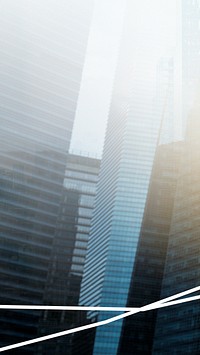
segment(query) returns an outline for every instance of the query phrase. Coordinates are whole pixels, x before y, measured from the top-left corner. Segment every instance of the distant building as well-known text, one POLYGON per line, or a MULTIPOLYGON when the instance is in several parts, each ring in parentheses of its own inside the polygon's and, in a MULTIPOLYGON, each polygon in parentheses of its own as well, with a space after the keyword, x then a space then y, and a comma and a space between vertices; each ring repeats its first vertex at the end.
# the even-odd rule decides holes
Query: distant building
MULTIPOLYGON (((176 104, 175 99, 176 82, 175 81, 175 65, 173 57, 163 57, 158 61, 157 68, 157 72, 155 104, 157 106, 158 112, 162 118, 161 129, 159 140, 159 144, 165 144, 173 142, 177 140, 176 135, 176 122, 177 117, 174 115, 176 114, 175 107, 176 104)), ((179 127, 180 132, 182 127, 179 127)))
MULTIPOLYGON (((180 158, 182 155, 183 142, 177 142, 158 146, 155 157, 153 167, 142 226, 135 260, 127 305, 129 307, 140 307, 154 302, 160 299, 160 295, 163 276, 167 250, 172 215, 180 163, 180 158)), ((157 311, 148 311, 131 317, 125 318, 118 351, 118 355, 131 355, 136 354, 147 355, 152 353, 156 316, 157 311)))
POLYGON ((187 117, 194 104, 195 96, 198 88, 200 75, 200 28, 199 24, 200 18, 200 0, 179 0, 180 4, 181 28, 180 27, 181 37, 181 42, 182 46, 181 51, 181 66, 182 70, 181 74, 182 86, 182 114, 183 118, 184 132, 186 127, 187 121, 187 117))
MULTIPOLYGON (((1 36, 0 41, 0 61, 1 65, 0 74, 1 129, 0 138, 0 194, 1 198, 0 209, 0 304, 42 304, 44 299, 44 293, 54 241, 66 167, 66 162, 81 80, 91 17, 92 1, 88 0, 83 2, 78 0, 60 1, 58 6, 57 1, 29 1, 23 0, 17 1, 7 0, 1 2, 0 21, 1 36)), ((0 346, 7 345, 22 341, 36 336, 39 312, 27 311, 0 311, 0 346)), ((20 349, 20 354, 28 354, 31 349, 28 347, 20 349)))

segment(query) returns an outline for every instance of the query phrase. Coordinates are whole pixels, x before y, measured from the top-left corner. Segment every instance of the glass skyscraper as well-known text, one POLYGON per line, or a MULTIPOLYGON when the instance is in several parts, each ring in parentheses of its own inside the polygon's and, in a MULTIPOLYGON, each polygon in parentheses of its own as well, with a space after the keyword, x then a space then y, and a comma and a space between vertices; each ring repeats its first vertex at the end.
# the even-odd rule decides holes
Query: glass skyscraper
MULTIPOLYGON (((200 4, 199 0, 192 1, 186 0, 180 2, 181 9, 182 65, 182 114, 184 126, 186 127, 186 137, 182 159, 182 165, 178 182, 172 222, 164 276, 161 297, 185 290, 199 284, 199 274, 198 237, 199 233, 198 228, 198 198, 199 194, 198 185, 199 164, 198 160, 199 152, 199 117, 200 113, 198 101, 199 99, 200 63, 200 29, 199 25, 200 17, 200 4)), ((158 354, 173 353, 171 354, 183 353, 199 354, 200 350, 199 339, 199 307, 197 302, 163 311, 159 311, 158 314, 154 344, 153 353, 158 354)))
MULTIPOLYGON (((134 67, 134 56, 139 50, 134 40, 133 22, 130 3, 128 3, 128 12, 125 19, 124 31, 114 86, 110 110, 99 182, 97 192, 96 206, 93 218, 80 299, 81 304, 97 306, 126 306, 132 270, 134 264, 150 176, 161 117, 158 113, 153 111, 151 104, 153 90, 149 88, 148 82, 144 80, 145 64, 142 71, 138 70, 143 64, 134 67), (131 39, 129 33, 133 33, 131 39)), ((180 31, 182 36, 181 69, 182 120, 185 127, 188 112, 194 100, 195 90, 199 76, 199 1, 182 0, 181 5, 181 26, 180 31)), ((122 322, 118 321, 110 325, 97 328, 94 340, 93 354, 117 354, 122 322)), ((174 90, 173 83, 176 67, 173 60, 167 63, 167 69, 169 85, 169 97, 166 120, 176 119, 173 107, 174 90)), ((112 314, 100 312, 87 314, 91 321, 109 318, 112 314)), ((160 336, 159 341, 162 347, 157 347, 157 353, 159 354, 165 351, 160 336)), ((173 294, 186 288, 182 284, 180 289, 174 288, 167 295, 173 294)), ((174 343, 178 339, 174 333, 175 329, 169 322, 169 332, 173 331, 174 343)), ((164 316, 160 322, 160 329, 165 321, 164 316)), ((191 345, 188 351, 197 349, 191 345)), ((187 337, 185 332, 185 343, 187 337)), ((167 84, 163 90, 167 89, 167 84)), ((162 94, 162 99, 166 97, 162 94)))
MULTIPOLYGON (((142 225, 130 287, 127 305, 129 307, 140 307, 154 302, 160 299, 160 295, 166 256, 173 209, 178 176, 180 165, 180 158, 182 155, 183 142, 176 142, 158 146, 156 151, 144 215, 142 225)), ((125 318, 123 324, 123 328, 118 351, 118 355, 131 355, 136 354, 147 355, 152 353, 156 316, 157 312, 155 311, 142 312, 131 317, 125 318)))
MULTIPOLYGON (((79 304, 97 306, 126 306, 132 271, 144 210, 157 140, 160 121, 160 117, 157 113, 153 104, 154 89, 145 77, 147 62, 145 58, 138 68, 134 58, 135 52, 135 46, 132 16, 132 5, 129 1, 127 9, 117 70, 114 84, 104 148, 99 180, 97 187, 97 194, 88 247, 79 304)), ((116 355, 121 331, 122 322, 118 321, 109 325, 97 328, 94 342, 93 355, 102 354, 116 355)), ((87 315, 91 320, 95 319, 100 320, 108 318, 114 314, 101 312, 97 314, 95 312, 87 315)))
MULTIPOLYGON (((139 306, 150 303, 162 298, 190 288, 198 283, 197 278, 193 277, 198 273, 193 269, 193 265, 191 261, 191 273, 189 268, 190 250, 198 250, 189 236, 191 228, 194 234, 193 223, 193 211, 196 207, 189 190, 194 189, 193 180, 198 174, 198 167, 196 163, 196 172, 192 171, 191 164, 194 164, 195 157, 199 152, 197 138, 192 138, 191 129, 187 136, 186 142, 171 144, 171 147, 182 147, 176 153, 177 165, 182 162, 181 170, 176 177, 178 181, 177 193, 172 187, 163 186, 158 197, 161 180, 158 176, 156 183, 157 189, 154 193, 154 200, 160 203, 159 212, 155 217, 156 209, 151 207, 148 200, 145 212, 136 259, 133 272, 128 305, 139 306), (169 212, 165 215, 169 206, 173 207, 175 201, 172 225, 170 226, 169 212), (163 231, 167 225, 167 230, 165 244, 161 245, 161 241, 164 235, 163 231), (163 206, 162 195, 167 192, 167 198, 163 206), (162 274, 167 253, 167 260, 165 268, 164 279, 162 274), (150 240, 149 236, 152 226, 154 230, 150 240), (159 229, 162 234, 157 238, 159 229), (167 249, 168 237, 169 239, 169 248, 167 249), (163 282, 161 295, 160 289, 163 282), (160 212, 163 218, 160 219, 160 212), (177 233, 179 228, 179 237, 177 233)), ((123 334, 118 354, 170 354, 199 354, 198 330, 199 318, 198 305, 194 304, 190 306, 172 307, 172 309, 159 311, 154 342, 154 327, 156 319, 156 310, 127 319, 124 322, 123 334), (153 341, 154 346, 152 351, 153 341)), ((200 12, 199 1, 192 1, 182 0, 180 6, 181 26, 179 30, 181 34, 181 64, 181 75, 182 117, 183 127, 185 128, 188 114, 194 102, 200 77, 199 52, 200 41, 199 36, 199 30, 200 12)), ((158 73, 160 97, 166 107, 166 115, 162 125, 161 142, 174 141, 173 130, 169 126, 177 119, 173 100, 175 96, 173 83, 177 84, 173 77, 177 75, 173 59, 168 60, 163 59, 159 62, 158 73), (162 93, 168 86, 168 94, 165 99, 162 93)), ((167 156, 163 160, 164 164, 163 168, 167 170, 169 162, 167 156)), ((166 170, 165 181, 169 181, 172 172, 166 170)), ((193 130, 198 130, 198 124, 193 130)), ((197 108, 196 119, 199 112, 197 108)), ((193 263, 195 258, 193 254, 193 263)))
MULTIPOLYGON (((200 141, 200 115, 199 94, 194 108, 190 114, 186 132, 186 137, 181 160, 180 174, 178 178, 169 241, 165 268, 162 286, 161 298, 163 298, 194 287, 199 285, 200 269, 199 253, 200 247, 199 234, 200 230, 199 215, 200 208, 199 199, 200 195, 199 191, 200 185, 199 181, 200 165, 199 161, 200 141)), ((154 341, 153 354, 194 354, 196 355, 200 353, 200 344, 199 340, 200 334, 200 307, 199 302, 192 302, 184 305, 174 306, 164 311, 159 310, 157 319, 155 337, 154 341)))
MULTIPOLYGON (((46 286, 44 296, 44 304, 73 305, 77 305, 79 300, 80 288, 88 241, 90 227, 96 191, 96 186, 99 172, 100 160, 78 155, 68 154, 67 159, 64 183, 61 202, 58 216, 56 232, 51 255, 51 265, 49 268, 46 286)), ((50 312, 45 311, 40 321, 40 335, 48 334, 71 328, 82 324, 83 318, 81 312, 50 312)), ((43 343, 39 345, 37 354, 56 354, 61 355, 72 354, 72 342, 73 334, 68 336, 43 343)))
MULTIPOLYGON (((75 0, 63 1, 32 1, 20 0, 16 2, 11 0, 1 1, 0 22, 1 35, 0 42, 0 86, 1 90, 0 99, 1 112, 0 117, 1 126, 0 141, 0 193, 1 199, 0 210, 0 304, 42 304, 44 300, 44 292, 56 230, 57 220, 63 187, 67 155, 75 113, 91 18, 92 2, 88 0, 83 2, 75 0)), ((36 336, 36 327, 40 313, 28 312, 1 311, 0 320, 1 345, 13 343, 36 336)), ((27 348, 20 350, 20 354, 29 352, 27 348)))

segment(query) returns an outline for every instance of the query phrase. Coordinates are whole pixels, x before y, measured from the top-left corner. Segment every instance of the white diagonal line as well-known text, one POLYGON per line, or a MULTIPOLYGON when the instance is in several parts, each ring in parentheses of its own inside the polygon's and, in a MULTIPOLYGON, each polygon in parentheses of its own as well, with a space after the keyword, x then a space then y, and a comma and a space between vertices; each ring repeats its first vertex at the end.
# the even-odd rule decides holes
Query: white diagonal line
POLYGON ((148 306, 145 306, 145 309, 143 310, 140 309, 140 311, 145 311, 161 308, 167 307, 175 305, 179 305, 180 304, 189 302, 197 300, 200 300, 200 295, 197 296, 189 297, 182 299, 169 302, 166 302, 158 304, 152 305, 149 309, 148 306))
MULTIPOLYGON (((29 340, 11 345, 2 347, 0 349, 0 353, 5 351, 10 350, 24 346, 29 345, 59 337, 67 335, 73 333, 93 328, 98 326, 102 326, 137 313, 159 308, 166 307, 174 305, 192 301, 200 299, 200 296, 196 296, 175 300, 176 299, 198 291, 200 290, 200 286, 199 286, 183 292, 182 292, 164 299, 139 308, 134 308, 129 311, 125 313, 105 320, 82 326, 63 331, 29 340)), ((83 310, 94 308, 91 310, 97 310, 97 308, 104 310, 110 311, 110 308, 113 310, 114 307, 88 307, 76 306, 78 307, 72 306, 66 306, 68 311, 74 309, 83 310)), ((34 307, 48 307, 48 309, 57 310, 63 306, 14 306, 17 307, 28 307, 31 309, 38 309, 34 307), (49 307, 54 307, 52 308, 49 307)), ((0 308, 5 307, 9 308, 8 304, 7 306, 0 306, 0 308)), ((22 308, 27 310, 28 308, 22 308)), ((116 306, 115 310, 118 308, 116 306)))

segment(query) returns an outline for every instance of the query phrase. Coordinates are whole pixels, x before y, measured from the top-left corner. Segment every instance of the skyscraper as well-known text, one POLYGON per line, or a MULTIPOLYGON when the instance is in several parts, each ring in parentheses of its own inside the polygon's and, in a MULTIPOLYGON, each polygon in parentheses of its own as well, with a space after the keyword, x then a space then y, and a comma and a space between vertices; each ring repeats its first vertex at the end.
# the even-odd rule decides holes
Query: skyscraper
MULTIPOLYGON (((157 140, 159 126, 161 117, 157 113, 153 104, 154 89, 145 75, 149 69, 146 57, 138 64, 135 57, 139 45, 134 39, 135 34, 132 17, 132 5, 129 1, 126 15, 118 65, 114 84, 104 149, 97 192, 96 205, 93 217, 80 298, 80 304, 96 306, 126 306, 132 271, 142 220, 157 140)), ((95 337, 93 354, 107 354, 112 355, 116 354, 121 331, 122 322, 118 321, 110 325, 97 328, 95 337)), ((100 312, 100 313, 89 313, 88 318, 101 320, 107 318, 112 314, 100 312)))
MULTIPOLYGON (((77 0, 59 1, 28 1, 24 0, 16 1, 9 0, 1 2, 0 22, 1 34, 0 79, 1 95, 0 174, 1 213, 0 222, 0 262, 1 266, 0 285, 0 304, 42 304, 52 248, 63 187, 67 155, 75 113, 81 78, 91 17, 92 1, 88 0, 83 3, 77 0)), ((0 321, 1 345, 14 343, 37 335, 36 327, 39 314, 34 312, 8 312, 1 312, 0 321)), ((27 355, 28 347, 25 351, 27 355)))
MULTIPOLYGON (((162 125, 164 134, 161 134, 161 142, 173 141, 175 137, 169 125, 179 118, 176 115, 175 105, 177 106, 179 102, 173 102, 177 88, 173 87, 173 83, 178 86, 182 96, 182 122, 185 130, 187 120, 187 116, 193 104, 200 76, 199 55, 199 28, 200 12, 199 1, 187 1, 184 0, 179 2, 180 22, 179 34, 181 34, 181 57, 179 57, 181 64, 180 82, 177 83, 177 68, 174 64, 174 60, 161 60, 159 64, 158 71, 160 94, 157 98, 166 101, 165 105, 165 118, 162 125), (168 97, 164 98, 162 91, 166 92, 166 87, 169 87, 168 97)), ((160 221, 159 215, 155 216, 147 221, 146 219, 148 215, 152 217, 156 210, 153 211, 149 208, 147 200, 147 208, 145 214, 133 273, 128 305, 132 305, 137 306, 150 303, 164 297, 185 289, 187 284, 173 287, 178 282, 178 278, 174 281, 175 268, 174 264, 176 259, 177 264, 180 264, 181 253, 178 252, 178 248, 182 248, 181 238, 176 242, 176 236, 170 235, 170 240, 168 252, 172 259, 168 255, 163 287, 161 295, 159 290, 162 282, 162 271, 165 263, 167 242, 169 237, 170 220, 167 215, 163 217, 167 223, 168 229, 166 236, 166 245, 160 246, 161 237, 156 241, 156 232, 152 235, 151 240, 148 240, 148 232, 155 223, 157 223, 157 231, 161 231, 164 226, 160 221), (160 264, 151 281, 153 273, 153 265, 157 263, 160 258, 160 264), (143 269, 143 263, 146 259, 146 264, 143 269), (145 233, 142 229, 148 227, 145 233), (146 283, 147 290, 143 290, 146 283), (160 247, 159 257, 157 252, 160 247)), ((189 353, 196 354, 200 352, 195 337, 195 330, 189 327, 189 323, 197 321, 194 319, 186 321, 186 326, 183 319, 187 312, 186 307, 181 307, 180 314, 178 307, 173 310, 159 311, 154 348, 153 353, 160 354, 178 353, 183 354, 189 353)), ((155 311, 149 313, 137 316, 124 321, 123 336, 121 340, 120 353, 130 354, 135 352, 139 354, 148 354, 152 353, 152 344, 154 340, 154 327, 156 316, 155 311)), ((188 147, 183 144, 184 148, 184 154, 179 153, 179 160, 182 160, 182 165, 191 166, 188 157, 188 147)), ((171 194, 173 190, 174 196, 167 196, 171 199, 166 202, 166 209, 170 202, 171 206, 177 198, 174 191, 170 186, 171 194)), ((179 208, 181 209, 176 211, 176 201, 174 212, 178 218, 182 213, 183 203, 179 199, 179 208)), ((183 201, 189 197, 186 198, 188 188, 185 184, 181 192, 183 201)), ((156 191, 153 197, 159 200, 166 191, 163 190, 158 198, 156 191)), ((184 173, 182 168, 181 176, 178 181, 178 189, 180 189, 180 179, 182 182, 184 173)), ((164 213, 164 206, 161 205, 159 213, 164 213)), ((166 176, 166 180, 170 178, 169 170, 166 176)), ((157 185, 158 193, 160 186, 158 180, 157 185)), ((166 166, 167 167, 168 160, 164 159, 166 166)), ((184 243, 184 231, 183 233, 183 245, 184 243)), ((188 273, 188 283, 190 276, 188 273)), ((184 258, 182 255, 182 263, 184 258)))
MULTIPOLYGON (((197 99, 195 104, 195 98, 199 89, 200 71, 200 67, 199 63, 200 59, 200 42, 199 38, 200 32, 199 22, 200 18, 200 3, 198 0, 192 1, 184 0, 180 2, 181 15, 181 37, 182 49, 181 53, 182 69, 181 73, 182 85, 182 114, 184 126, 186 129, 186 140, 182 162, 182 166, 178 183, 177 192, 175 203, 165 271, 161 296, 170 294, 179 290, 183 290, 189 288, 198 283, 197 277, 198 273, 198 255, 192 252, 190 256, 190 250, 195 250, 198 254, 198 240, 195 247, 195 234, 197 237, 197 225, 195 221, 195 214, 198 208, 196 200, 198 195, 198 189, 195 180, 198 174, 198 139, 197 134, 198 130, 199 110, 197 99)), ((159 311, 156 329, 154 345, 154 353, 157 354, 161 351, 166 352, 174 352, 199 354, 198 327, 199 317, 198 304, 194 304, 190 306, 174 307, 166 312, 159 311)))
MULTIPOLYGON (((156 151, 146 204, 134 266, 132 276, 127 305, 129 307, 140 307, 154 302, 160 299, 160 295, 166 256, 173 209, 177 182, 179 172, 180 158, 182 155, 182 142, 176 142, 158 146, 156 151)), ((135 354, 140 355, 151 354, 154 335, 156 316, 157 312, 154 310, 129 317, 124 319, 122 332, 118 354, 122 354, 130 355, 135 354)))
MULTIPOLYGON (((161 298, 186 290, 199 285, 200 266, 199 255, 200 246, 199 237, 200 226, 199 221, 199 212, 200 208, 199 199, 200 196, 199 191, 200 184, 199 184, 200 162, 199 164, 200 138, 199 134, 200 130, 200 107, 198 98, 193 110, 189 116, 183 153, 181 161, 181 166, 177 186, 169 240, 165 269, 162 287, 161 298)), ((200 344, 199 339, 200 333, 199 329, 200 311, 199 302, 191 302, 193 303, 172 307, 164 312, 159 309, 158 313, 153 351, 153 354, 168 354, 169 352, 173 354, 199 354, 200 350, 200 344)))
MULTIPOLYGON (((91 219, 94 206, 95 195, 100 163, 100 159, 91 158, 84 156, 68 154, 65 175, 64 185, 57 224, 56 233, 52 249, 51 258, 51 264, 49 268, 46 286, 44 296, 44 304, 74 305, 78 304, 81 283, 88 241, 91 219)), ((40 321, 40 335, 49 334, 74 327, 81 324, 83 318, 81 312, 50 312, 45 311, 40 321)), ((73 334, 66 337, 60 338, 40 344, 38 349, 37 354, 56 354, 61 355, 72 354, 72 340, 73 334)))

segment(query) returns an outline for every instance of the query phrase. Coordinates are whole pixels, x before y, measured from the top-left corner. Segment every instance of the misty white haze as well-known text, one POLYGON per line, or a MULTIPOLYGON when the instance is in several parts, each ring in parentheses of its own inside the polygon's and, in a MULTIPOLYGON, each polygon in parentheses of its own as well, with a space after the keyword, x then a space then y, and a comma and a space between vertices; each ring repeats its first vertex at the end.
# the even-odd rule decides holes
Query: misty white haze
MULTIPOLYGON (((79 153, 101 156, 112 91, 113 82, 116 68, 124 17, 126 0, 96 0, 95 5, 92 24, 89 37, 87 53, 84 67, 80 92, 70 150, 79 153)), ((134 37, 135 45, 136 70, 141 70, 139 62, 144 59, 148 64, 144 75, 148 75, 154 86, 155 82, 156 65, 161 57, 177 56, 176 61, 178 60, 180 51, 178 38, 179 28, 178 17, 179 19, 178 8, 179 1, 169 0, 157 0, 151 1, 145 0, 139 1, 133 0, 132 2, 136 34, 134 37)))

